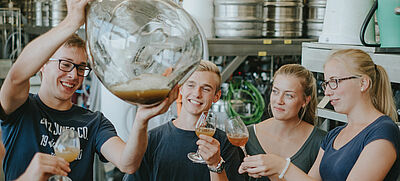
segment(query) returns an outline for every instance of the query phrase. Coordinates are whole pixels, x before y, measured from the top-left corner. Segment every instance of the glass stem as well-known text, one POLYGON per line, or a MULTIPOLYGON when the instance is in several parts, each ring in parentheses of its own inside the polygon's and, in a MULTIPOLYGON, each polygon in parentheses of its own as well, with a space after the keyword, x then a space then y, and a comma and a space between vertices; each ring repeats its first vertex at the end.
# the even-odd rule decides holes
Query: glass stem
POLYGON ((196 154, 197 156, 204 160, 200 154, 198 149, 197 148, 196 154))
POLYGON ((244 146, 240 146, 240 148, 241 148, 243 152, 245 157, 249 156, 248 155, 244 146))

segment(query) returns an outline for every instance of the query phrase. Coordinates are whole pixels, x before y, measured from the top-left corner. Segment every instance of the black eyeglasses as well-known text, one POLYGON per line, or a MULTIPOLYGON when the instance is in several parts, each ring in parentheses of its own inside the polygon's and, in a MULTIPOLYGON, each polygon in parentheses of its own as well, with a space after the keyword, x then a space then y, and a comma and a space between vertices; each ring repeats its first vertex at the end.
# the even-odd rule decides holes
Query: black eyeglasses
POLYGON ((332 78, 329 80, 321 83, 321 86, 324 91, 326 90, 326 86, 329 85, 329 87, 333 90, 335 90, 337 88, 340 81, 352 79, 359 78, 362 76, 354 76, 356 75, 342 78, 332 78))
POLYGON ((80 76, 84 76, 84 77, 88 76, 91 70, 91 68, 89 66, 76 64, 68 60, 58 59, 54 59, 52 58, 48 60, 57 61, 59 61, 59 67, 58 65, 59 70, 66 72, 71 72, 75 67, 77 70, 77 75, 80 76))

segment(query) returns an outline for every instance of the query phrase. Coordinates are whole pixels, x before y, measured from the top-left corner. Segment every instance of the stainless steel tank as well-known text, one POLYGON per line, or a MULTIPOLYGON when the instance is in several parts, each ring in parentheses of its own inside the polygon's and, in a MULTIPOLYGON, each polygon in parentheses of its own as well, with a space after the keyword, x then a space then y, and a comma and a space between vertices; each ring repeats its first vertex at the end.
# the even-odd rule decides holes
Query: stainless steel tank
POLYGON ((27 19, 27 16, 29 5, 30 2, 27 0, 23 2, 21 14, 22 12, 23 16, 25 16, 27 19))
POLYGON ((262 0, 215 0, 214 3, 215 7, 214 12, 215 34, 217 37, 240 38, 250 38, 261 37, 262 23, 262 0))
POLYGON ((34 0, 33 4, 34 6, 34 10, 32 14, 33 14, 32 19, 32 24, 35 26, 43 26, 42 21, 42 4, 43 4, 41 0, 34 0))
POLYGON ((64 0, 51 0, 50 5, 50 22, 51 26, 55 27, 56 26, 65 18, 67 14, 67 10, 66 1, 64 0))
POLYGON ((27 5, 26 9, 26 13, 27 23, 30 24, 34 24, 32 23, 33 21, 33 16, 32 18, 33 12, 33 0, 28 0, 26 5, 27 5))
POLYGON ((50 26, 50 1, 46 0, 43 0, 41 4, 42 12, 42 26, 46 26, 46 27, 50 26))
POLYGON ((311 37, 319 37, 319 36, 322 32, 323 23, 324 19, 326 4, 326 0, 309 0, 307 4, 308 12, 306 21, 307 27, 307 35, 311 37))
POLYGON ((262 35, 266 37, 300 37, 304 34, 302 32, 303 30, 303 3, 295 1, 290 2, 286 1, 277 1, 273 2, 267 1, 269 2, 264 2, 263 16, 264 22, 262 31, 262 35))

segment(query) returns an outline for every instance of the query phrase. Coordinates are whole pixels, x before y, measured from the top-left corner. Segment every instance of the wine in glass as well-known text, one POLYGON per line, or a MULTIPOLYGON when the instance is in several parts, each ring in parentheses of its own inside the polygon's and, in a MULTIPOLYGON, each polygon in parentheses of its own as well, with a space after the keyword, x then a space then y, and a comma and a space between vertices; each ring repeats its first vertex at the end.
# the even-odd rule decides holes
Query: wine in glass
MULTIPOLYGON (((216 117, 214 113, 210 111, 204 111, 206 112, 202 112, 202 113, 196 124, 195 128, 195 132, 198 137, 201 134, 209 136, 213 136, 216 130, 216 117)), ((196 153, 192 152, 188 153, 187 157, 192 161, 195 163, 200 163, 204 164, 206 163, 198 152, 198 149, 196 153)))
POLYGON ((245 125, 239 116, 234 116, 236 117, 231 117, 225 120, 225 131, 227 135, 228 139, 231 143, 233 145, 240 147, 243 151, 246 157, 247 155, 247 153, 245 149, 245 146, 248 140, 249 135, 247 127, 245 125))
MULTIPOLYGON (((75 131, 70 129, 67 129, 63 130, 56 142, 53 148, 57 157, 62 157, 65 161, 70 162, 74 161, 79 155, 80 151, 80 143, 78 133, 75 131)), ((49 181, 70 181, 72 180, 68 177, 57 175, 55 175, 51 177, 50 176, 49 181)))

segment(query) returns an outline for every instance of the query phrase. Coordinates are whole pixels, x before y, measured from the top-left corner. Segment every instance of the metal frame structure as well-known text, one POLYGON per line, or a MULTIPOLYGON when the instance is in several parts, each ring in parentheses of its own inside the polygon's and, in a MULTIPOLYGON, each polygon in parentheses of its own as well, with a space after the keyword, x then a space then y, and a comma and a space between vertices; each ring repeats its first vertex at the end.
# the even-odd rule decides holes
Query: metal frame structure
POLYGON ((302 42, 315 42, 317 39, 287 39, 277 38, 267 39, 269 38, 261 39, 230 39, 212 38, 214 39, 208 39, 209 56, 235 56, 235 58, 223 69, 222 74, 222 82, 225 82, 236 69, 245 61, 248 56, 272 56, 295 55, 301 55, 302 47, 302 42))

